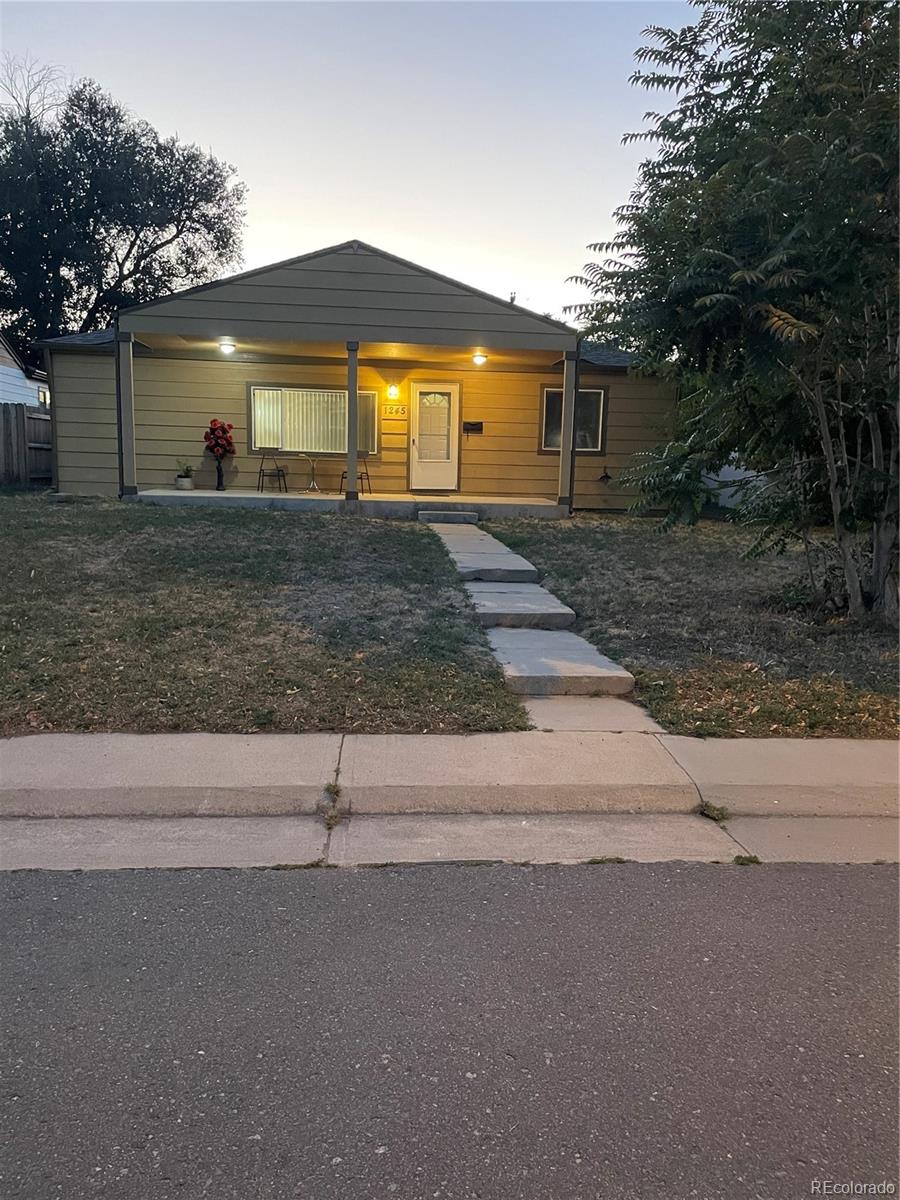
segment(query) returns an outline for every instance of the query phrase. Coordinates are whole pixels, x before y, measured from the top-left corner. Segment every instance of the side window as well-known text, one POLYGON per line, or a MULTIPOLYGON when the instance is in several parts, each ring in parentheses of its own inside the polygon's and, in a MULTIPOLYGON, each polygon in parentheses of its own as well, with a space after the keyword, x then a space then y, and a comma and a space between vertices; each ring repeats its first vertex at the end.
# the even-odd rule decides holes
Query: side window
MULTIPOLYGON (((574 429, 574 440, 576 452, 602 452, 604 417, 605 389, 580 389, 576 399, 574 429)), ((544 388, 542 437, 541 448, 545 450, 557 450, 561 449, 562 389, 544 388)))

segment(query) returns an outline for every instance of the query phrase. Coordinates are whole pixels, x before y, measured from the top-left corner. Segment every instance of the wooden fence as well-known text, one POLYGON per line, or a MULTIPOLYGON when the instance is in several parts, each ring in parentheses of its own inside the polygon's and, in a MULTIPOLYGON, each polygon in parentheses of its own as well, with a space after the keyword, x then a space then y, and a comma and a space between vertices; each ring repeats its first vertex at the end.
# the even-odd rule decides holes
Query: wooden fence
POLYGON ((16 403, 0 403, 0 483, 29 486, 52 483, 52 419, 49 413, 35 406, 16 403))

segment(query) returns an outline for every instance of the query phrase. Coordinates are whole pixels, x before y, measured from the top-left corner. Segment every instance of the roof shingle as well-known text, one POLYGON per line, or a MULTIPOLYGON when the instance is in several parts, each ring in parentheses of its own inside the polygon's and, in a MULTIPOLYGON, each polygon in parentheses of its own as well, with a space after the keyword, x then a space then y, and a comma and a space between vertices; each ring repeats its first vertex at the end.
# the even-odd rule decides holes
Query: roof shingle
POLYGON ((636 356, 609 343, 582 341, 580 351, 580 356, 582 361, 594 366, 605 367, 628 367, 636 361, 636 356))
POLYGON ((105 329, 83 333, 76 333, 45 339, 35 343, 35 345, 56 347, 73 346, 92 347, 108 345, 112 346, 115 341, 115 330, 110 327, 105 329))

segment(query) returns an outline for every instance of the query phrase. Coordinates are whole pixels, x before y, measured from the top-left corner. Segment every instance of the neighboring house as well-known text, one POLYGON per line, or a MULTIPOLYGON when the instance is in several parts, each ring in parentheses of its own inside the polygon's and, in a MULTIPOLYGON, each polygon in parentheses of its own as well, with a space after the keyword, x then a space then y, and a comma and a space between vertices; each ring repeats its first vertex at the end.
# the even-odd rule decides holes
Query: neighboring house
MULTIPOLYGON (((722 468, 712 479, 719 485, 735 484, 736 485, 748 479, 760 479, 759 472, 750 471, 735 464, 722 468)), ((716 502, 720 508, 734 508, 745 497, 746 489, 739 490, 735 487, 722 486, 716 496, 716 502)))
POLYGON ((0 333, 0 403, 19 403, 48 406, 49 402, 49 389, 45 372, 30 370, 23 362, 4 336, 0 333))
POLYGON ((58 338, 44 343, 51 374, 57 443, 57 488, 65 492, 131 495, 172 486, 177 459, 195 463, 197 487, 211 487, 214 465, 203 453, 202 433, 212 417, 233 423, 237 454, 227 462, 227 487, 255 489, 261 456, 275 449, 292 493, 307 488, 313 459, 320 493, 342 493, 354 500, 357 469, 364 461, 375 496, 490 498, 554 506, 623 509, 631 499, 615 482, 635 450, 653 445, 663 436, 674 403, 671 389, 656 380, 628 376, 629 356, 607 347, 579 343, 578 331, 355 240, 120 311, 116 330, 58 338), (357 447, 347 433, 358 430, 357 447))

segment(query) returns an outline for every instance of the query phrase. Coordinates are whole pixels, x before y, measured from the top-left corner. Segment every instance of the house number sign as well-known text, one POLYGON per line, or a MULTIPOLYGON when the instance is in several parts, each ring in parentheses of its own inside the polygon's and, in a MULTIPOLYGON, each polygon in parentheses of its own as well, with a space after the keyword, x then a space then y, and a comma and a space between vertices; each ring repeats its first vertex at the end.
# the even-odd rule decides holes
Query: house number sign
POLYGON ((389 403, 382 406, 382 415, 386 418, 403 418, 407 417, 407 404, 399 404, 389 403))

